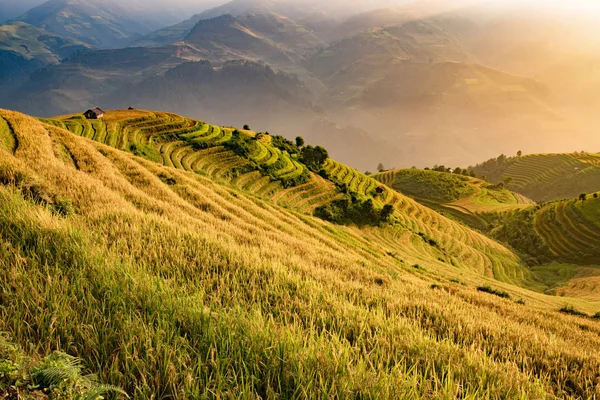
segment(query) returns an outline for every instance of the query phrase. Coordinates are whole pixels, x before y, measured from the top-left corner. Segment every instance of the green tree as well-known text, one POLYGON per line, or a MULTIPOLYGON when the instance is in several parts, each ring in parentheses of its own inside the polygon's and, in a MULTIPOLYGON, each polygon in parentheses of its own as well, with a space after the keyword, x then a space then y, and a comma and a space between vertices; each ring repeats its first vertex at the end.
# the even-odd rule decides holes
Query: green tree
POLYGON ((458 167, 456 167, 453 172, 453 173, 458 175, 462 175, 463 171, 462 168, 458 167))
POLYGON ((381 163, 379 163, 377 167, 377 171, 380 172, 380 173, 385 171, 385 168, 383 164, 381 163))
POLYGON ((319 172, 326 161, 329 157, 328 153, 326 149, 320 146, 313 147, 311 146, 307 146, 302 149, 302 161, 306 164, 308 168, 314 172, 319 172))
POLYGON ((522 152, 520 149, 517 153, 517 156, 520 157, 522 156, 522 152))
POLYGON ((594 193, 593 195, 594 199, 598 199, 599 196, 598 193, 594 193))
POLYGON ((305 141, 301 136, 297 136, 295 140, 297 148, 298 147, 303 147, 305 143, 305 141))
POLYGON ((384 221, 389 221, 394 212, 394 208, 393 205, 387 204, 383 207, 383 208, 381 212, 381 219, 384 221))
POLYGON ((247 124, 246 123, 243 127, 244 130, 250 130, 250 126, 247 124))
POLYGON ((583 193, 579 195, 579 200, 581 200, 583 202, 587 200, 587 194, 583 193))

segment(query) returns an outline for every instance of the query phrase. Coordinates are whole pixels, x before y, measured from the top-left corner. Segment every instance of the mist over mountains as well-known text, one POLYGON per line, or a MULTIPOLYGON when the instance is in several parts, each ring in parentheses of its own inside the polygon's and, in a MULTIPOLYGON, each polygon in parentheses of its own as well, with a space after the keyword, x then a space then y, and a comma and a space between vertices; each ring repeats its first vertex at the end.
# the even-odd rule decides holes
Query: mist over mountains
POLYGON ((332 147, 333 156, 362 170, 372 169, 380 162, 394 167, 441 164, 465 166, 501 152, 594 150, 600 143, 593 131, 597 125, 595 93, 600 84, 600 61, 593 52, 598 42, 587 18, 561 20, 551 11, 532 14, 516 4, 426 1, 328 2, 273 0, 235 0, 224 4, 181 2, 169 4, 124 2, 98 5, 86 0, 51 0, 25 12, 16 21, 0 27, 1 66, 0 83, 8 89, 0 97, 0 104, 43 117, 74 112, 96 105, 109 109, 133 105, 139 108, 168 110, 229 125, 250 124, 257 129, 281 133, 290 138, 301 134, 314 142, 332 147), (54 35, 53 44, 44 43, 41 32, 54 35), (204 11, 191 9, 214 6, 204 11))

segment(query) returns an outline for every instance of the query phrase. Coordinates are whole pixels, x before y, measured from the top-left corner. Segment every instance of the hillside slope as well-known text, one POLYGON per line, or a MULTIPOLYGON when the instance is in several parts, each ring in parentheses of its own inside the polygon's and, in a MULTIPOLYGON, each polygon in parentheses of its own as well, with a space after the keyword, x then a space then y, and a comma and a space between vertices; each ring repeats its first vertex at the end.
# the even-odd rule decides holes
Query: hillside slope
POLYGON ((428 170, 406 169, 388 171, 374 175, 373 178, 387 185, 427 206, 461 221, 474 228, 487 230, 491 219, 496 219, 498 214, 521 209, 529 207, 534 202, 523 196, 508 190, 502 185, 491 185, 479 179, 467 176, 428 170))
POLYGON ((42 28, 59 36, 78 40, 99 48, 123 47, 144 34, 149 32, 149 29, 139 22, 116 2, 108 1, 98 4, 85 0, 50 0, 29 10, 17 20, 42 28))
MULTIPOLYGON (((463 271, 466 286, 448 281, 443 275, 458 271, 431 260, 425 245, 401 236, 381 238, 374 231, 334 226, 178 167, 164 166, 10 111, 1 111, 0 178, 0 285, 2 292, 0 330, 10 332, 18 343, 29 349, 63 350, 80 357, 102 380, 122 387, 134 398, 185 398, 220 395, 300 398, 325 396, 414 397, 497 397, 510 398, 591 397, 599 395, 595 381, 600 362, 597 355, 600 328, 594 320, 554 313, 566 300, 537 294, 463 271), (485 281, 525 299, 526 305, 478 292, 467 286, 485 281), (421 266, 417 269, 397 259, 415 260, 421 254, 421 266), (394 248, 397 255, 385 253, 384 241, 394 248)), ((131 128, 143 118, 177 118, 173 116, 144 114, 133 115, 113 114, 107 124, 127 128, 128 137, 116 136, 117 143, 140 143, 129 139, 136 133, 142 144, 151 132, 131 128)), ((420 206, 414 206, 431 225, 447 228, 455 225, 420 206)), ((504 251, 474 234, 472 239, 492 254, 504 251)), ((349 176, 363 176, 332 162, 326 167, 343 170, 349 176)), ((594 303, 579 301, 578 307, 591 311, 594 303)))
POLYGON ((579 200, 575 199, 556 202, 541 206, 539 211, 535 215, 535 228, 537 233, 548 245, 551 252, 560 260, 581 264, 593 264, 600 265, 600 199, 590 196, 585 200, 579 200))
POLYGON ((523 194, 539 202, 578 197, 582 193, 592 193, 600 190, 600 154, 582 152, 567 154, 538 154, 507 158, 506 156, 502 155, 470 168, 479 176, 487 176, 491 182, 497 183, 512 177, 511 189, 523 194))
POLYGON ((89 49, 91 47, 80 41, 59 36, 51 33, 45 30, 23 22, 16 21, 10 24, 0 25, 0 50, 7 51, 13 51, 28 59, 37 59, 47 64, 54 63, 58 63, 63 59, 68 57, 79 50, 89 49))
POLYGON ((416 202, 391 190, 379 195, 374 194, 376 181, 350 168, 330 160, 325 164, 322 173, 327 179, 307 171, 306 167, 286 151, 271 145, 269 135, 255 136, 244 146, 246 155, 241 156, 238 148, 230 146, 244 141, 245 132, 237 134, 232 128, 224 128, 172 114, 143 111, 114 111, 108 113, 105 121, 90 122, 78 116, 68 116, 46 121, 80 135, 88 137, 120 149, 132 151, 154 161, 183 170, 205 174, 262 197, 302 212, 311 213, 316 209, 343 197, 341 188, 344 184, 357 196, 371 198, 379 205, 389 204, 395 207, 398 223, 369 232, 382 251, 398 253, 394 240, 402 240, 407 246, 400 258, 414 264, 429 260, 447 269, 445 263, 486 276, 510 282, 539 288, 529 271, 521 266, 516 256, 498 244, 422 206, 416 202))

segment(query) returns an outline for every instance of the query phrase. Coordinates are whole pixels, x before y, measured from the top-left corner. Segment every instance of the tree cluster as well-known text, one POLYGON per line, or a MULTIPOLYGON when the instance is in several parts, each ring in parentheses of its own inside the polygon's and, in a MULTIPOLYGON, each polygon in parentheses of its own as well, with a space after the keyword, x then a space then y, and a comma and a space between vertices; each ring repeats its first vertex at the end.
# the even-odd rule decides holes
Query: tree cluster
POLYGON ((392 205, 386 205, 382 208, 377 208, 371 198, 366 199, 360 199, 352 193, 341 198, 318 208, 315 212, 315 216, 336 224, 345 225, 355 224, 359 226, 371 225, 374 226, 390 221, 395 209, 392 205))
POLYGON ((325 162, 329 157, 328 153, 326 149, 320 146, 313 147, 311 146, 306 146, 301 150, 302 161, 311 171, 319 173, 321 170, 325 162))

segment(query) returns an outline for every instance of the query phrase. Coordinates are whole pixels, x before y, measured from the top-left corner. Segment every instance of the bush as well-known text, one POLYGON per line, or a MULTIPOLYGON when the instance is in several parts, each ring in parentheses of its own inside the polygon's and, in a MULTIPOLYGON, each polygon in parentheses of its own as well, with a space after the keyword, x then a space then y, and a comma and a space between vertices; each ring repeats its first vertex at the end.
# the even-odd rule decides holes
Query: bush
POLYGON ((491 237, 507 244, 517 251, 527 264, 532 265, 543 265, 549 263, 553 258, 548 246, 537 234, 534 225, 534 217, 539 208, 534 207, 507 213, 493 223, 498 226, 496 229, 491 229, 491 237))
POLYGON ((296 154, 300 154, 299 148, 297 144, 281 136, 277 135, 272 137, 271 144, 275 147, 283 151, 287 152, 291 155, 296 154))
POLYGON ((257 150, 257 145, 255 140, 251 137, 247 135, 238 132, 234 132, 231 140, 230 140, 224 145, 229 149, 234 151, 234 153, 240 156, 245 158, 249 158, 251 154, 255 153, 257 150))
POLYGON ((510 299, 511 295, 507 292, 498 290, 486 285, 487 286, 479 286, 477 289, 478 291, 487 293, 492 294, 499 297, 507 299, 510 299))
POLYGON ((25 355, 19 347, 7 341, 6 335, 0 335, 0 391, 2 398, 19 399, 38 399, 42 398, 61 399, 82 399, 99 400, 108 394, 114 394, 119 397, 128 397, 123 391, 116 387, 98 383, 95 376, 84 374, 81 360, 61 352, 55 352, 38 361, 33 360, 25 355))
POLYGON ((588 315, 578 310, 572 305, 566 305, 559 309, 559 312, 570 315, 584 317, 588 317, 588 315))
POLYGON ((54 212, 60 216, 67 217, 74 214, 75 210, 72 201, 73 200, 57 197, 51 207, 54 212))
POLYGON ((322 168, 325 162, 329 157, 328 153, 326 149, 320 146, 313 147, 311 146, 307 146, 302 149, 301 153, 303 162, 312 172, 319 172, 322 168))
POLYGON ((383 222, 387 222, 388 219, 383 218, 384 214, 382 209, 376 208, 371 198, 364 200, 359 198, 352 193, 332 202, 326 205, 320 207, 315 210, 315 216, 334 223, 342 225, 346 225, 355 224, 359 226, 371 225, 376 226, 383 222))

